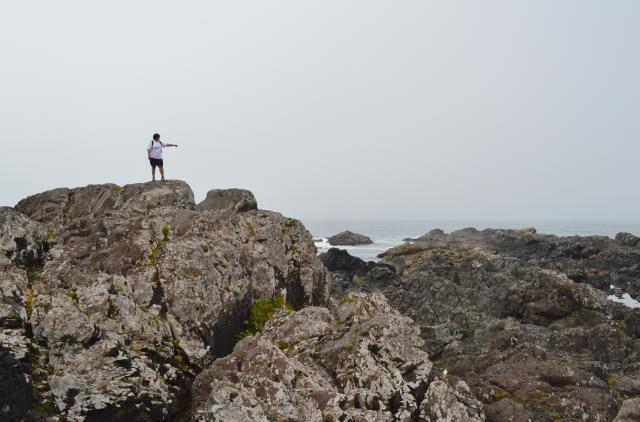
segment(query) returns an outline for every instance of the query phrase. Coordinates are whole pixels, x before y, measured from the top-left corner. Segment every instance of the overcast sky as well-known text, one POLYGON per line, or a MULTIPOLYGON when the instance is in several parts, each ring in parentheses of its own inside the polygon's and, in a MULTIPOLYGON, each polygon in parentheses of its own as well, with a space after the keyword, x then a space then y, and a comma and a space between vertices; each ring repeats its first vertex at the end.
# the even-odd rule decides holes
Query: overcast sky
POLYGON ((145 148, 153 133, 160 132, 164 142, 178 143, 181 147, 164 151, 167 176, 188 181, 200 201, 209 188, 240 187, 254 191, 260 206, 300 218, 580 220, 639 220, 640 196, 640 2, 635 0, 425 1, 324 0, 320 1, 59 1, 5 1, 0 8, 0 205, 13 205, 21 198, 50 188, 112 182, 124 185, 151 179, 145 148))

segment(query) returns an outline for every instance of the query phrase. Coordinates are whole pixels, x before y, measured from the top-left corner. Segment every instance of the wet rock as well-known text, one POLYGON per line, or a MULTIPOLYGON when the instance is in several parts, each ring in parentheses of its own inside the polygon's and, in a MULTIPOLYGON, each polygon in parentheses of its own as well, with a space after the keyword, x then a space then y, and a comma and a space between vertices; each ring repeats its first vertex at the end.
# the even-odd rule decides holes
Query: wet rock
POLYGON ((346 250, 335 248, 331 248, 326 252, 321 254, 320 259, 327 269, 331 271, 344 271, 354 273, 366 267, 367 266, 366 262, 359 258, 351 256, 346 250))
POLYGON ((243 339, 230 355, 216 361, 196 378, 194 385, 193 420, 226 420, 249 421, 285 420, 324 421, 331 420, 390 421, 434 421, 438 420, 483 421, 482 405, 474 399, 466 384, 460 381, 453 387, 441 381, 430 382, 432 364, 420 347, 422 342, 412 321, 392 309, 381 295, 354 294, 330 309, 309 307, 293 313, 282 311, 266 326, 263 333, 243 339))
POLYGON ((242 212, 254 210, 258 208, 256 199, 251 191, 240 189, 216 189, 208 191, 205 199, 197 205, 200 210, 230 210, 234 212, 242 212))
POLYGON ((339 233, 328 238, 328 243, 333 246, 348 246, 363 245, 372 244, 373 240, 366 236, 361 234, 350 232, 349 230, 339 233))

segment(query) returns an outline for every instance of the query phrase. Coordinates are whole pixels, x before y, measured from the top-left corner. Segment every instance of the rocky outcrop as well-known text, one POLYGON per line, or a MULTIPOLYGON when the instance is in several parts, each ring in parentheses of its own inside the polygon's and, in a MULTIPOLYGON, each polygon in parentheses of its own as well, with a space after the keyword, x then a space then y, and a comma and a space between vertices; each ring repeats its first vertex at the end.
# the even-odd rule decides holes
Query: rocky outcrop
POLYGON ((346 246, 365 245, 372 244, 373 240, 366 236, 361 234, 350 232, 349 230, 339 233, 328 238, 328 243, 333 246, 346 246))
POLYGON ((230 355, 216 361, 196 378, 194 385, 193 421, 264 421, 279 420, 302 421, 339 421, 343 420, 378 421, 484 421, 482 406, 473 396, 464 381, 435 372, 425 352, 419 349, 423 342, 412 321, 392 309, 381 295, 351 294, 330 308, 308 307, 296 312, 280 311, 261 334, 243 339, 230 355))
POLYGON ((251 191, 240 189, 215 189, 208 192, 205 199, 197 205, 199 210, 230 210, 234 212, 242 212, 254 210, 258 208, 256 199, 251 191))
POLYGON ((326 303, 330 280, 318 259, 311 237, 300 222, 266 210, 210 209, 196 206, 191 189, 182 181, 120 186, 109 184, 70 189, 58 189, 29 197, 14 207, 0 210, 0 246, 2 250, 0 284, 0 375, 17 387, 0 390, 0 420, 60 415, 69 420, 175 420, 186 416, 193 377, 217 357, 230 353, 253 300, 285 291, 288 300, 297 308, 326 303))
POLYGON ((636 362, 640 352, 640 310, 628 308, 608 300, 606 291, 611 283, 622 287, 637 297, 640 253, 636 246, 602 237, 560 237, 538 234, 533 230, 485 230, 465 229, 449 235, 437 231, 381 254, 382 262, 395 268, 397 276, 382 284, 360 277, 355 290, 379 290, 388 297, 390 304, 420 324, 424 347, 439 370, 465 379, 474 394, 485 404, 487 419, 494 421, 560 420, 567 421, 606 421, 615 417, 625 398, 640 395, 640 370, 636 362))

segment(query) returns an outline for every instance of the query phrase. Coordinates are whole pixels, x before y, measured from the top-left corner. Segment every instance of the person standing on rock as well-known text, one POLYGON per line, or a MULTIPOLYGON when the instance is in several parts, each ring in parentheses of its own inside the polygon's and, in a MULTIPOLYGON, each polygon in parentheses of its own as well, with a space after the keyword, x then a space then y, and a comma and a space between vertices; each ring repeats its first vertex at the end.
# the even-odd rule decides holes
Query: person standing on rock
POLYGON ((165 144, 160 141, 160 136, 158 133, 154 133, 152 140, 147 147, 148 157, 149 161, 152 168, 152 181, 156 181, 155 176, 156 167, 159 167, 162 182, 165 180, 164 173, 162 153, 162 149, 166 147, 178 147, 178 144, 165 144))

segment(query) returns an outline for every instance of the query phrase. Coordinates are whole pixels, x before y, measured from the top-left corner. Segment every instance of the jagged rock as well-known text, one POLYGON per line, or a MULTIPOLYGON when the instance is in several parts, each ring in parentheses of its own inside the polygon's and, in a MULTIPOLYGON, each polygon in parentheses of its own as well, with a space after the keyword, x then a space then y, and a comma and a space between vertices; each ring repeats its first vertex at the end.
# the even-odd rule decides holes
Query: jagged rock
POLYGON ((640 242, 640 238, 632 234, 623 232, 619 232, 621 233, 616 234, 615 239, 616 242, 622 245, 631 247, 635 246, 640 242))
POLYGON ((47 247, 47 231, 43 226, 33 221, 21 213, 9 207, 0 207, 0 264, 12 262, 17 265, 25 267, 36 263, 41 259, 47 247))
POLYGON ((349 420, 372 421, 483 421, 482 405, 474 399, 465 383, 459 380, 453 388, 442 380, 430 381, 432 365, 420 347, 422 342, 412 321, 391 308, 382 295, 353 294, 331 308, 308 307, 292 314, 282 310, 267 325, 263 333, 241 340, 230 355, 216 361, 196 378, 194 385, 193 421, 267 421, 272 420, 327 421, 349 420))
MULTIPOLYGON (((477 230, 469 228, 448 235, 435 230, 411 243, 406 243, 382 254, 382 263, 396 268, 396 278, 390 283, 377 283, 366 274, 353 277, 359 282, 348 287, 359 291, 381 291, 399 311, 415 320, 420 325, 425 350, 437 360, 437 367, 465 380, 476 397, 486 405, 488 419, 496 421, 561 420, 565 421, 610 420, 621 405, 620 397, 633 396, 640 386, 640 369, 636 362, 640 352, 640 311, 607 300, 606 291, 611 283, 637 297, 640 292, 637 281, 640 276, 640 252, 636 246, 632 247, 605 237, 561 237, 539 234, 532 230, 477 230)), ((338 269, 334 275, 339 278, 342 274, 338 269)))
MULTIPOLYGON (((33 381, 33 405, 50 417, 63 416, 68 420, 176 420, 185 416, 192 378, 215 358, 229 352, 255 298, 270 297, 284 289, 289 301, 297 307, 324 304, 328 299, 329 277, 318 259, 311 236, 300 222, 270 211, 254 210, 242 213, 197 209, 190 186, 180 181, 119 186, 110 184, 50 191, 21 200, 16 211, 9 209, 2 212, 13 217, 0 220, 3 249, 15 232, 26 236, 33 252, 27 260, 14 261, 0 278, 0 321, 12 334, 0 336, 3 356, 12 356, 0 370, 12 371, 14 361, 26 362, 22 377, 33 381), (38 265, 22 267, 15 265, 35 259, 38 265), (30 357, 18 356, 24 343, 30 357), (14 220, 20 219, 23 231, 19 232, 14 220)), ((0 404, 11 400, 11 396, 0 396, 0 404)))
POLYGON ((68 188, 58 188, 27 197, 16 204, 15 209, 29 216, 32 220, 47 224, 53 223, 57 225, 62 223, 62 211, 69 201, 70 191, 68 188))
POLYGON ((240 189, 216 189, 208 191, 205 199, 197 205, 200 210, 230 210, 234 212, 242 212, 254 210, 258 208, 256 199, 251 191, 240 189))
POLYGON ((333 246, 346 246, 363 245, 372 244, 373 240, 366 236, 361 234, 350 232, 349 230, 339 233, 328 238, 328 243, 333 246))

